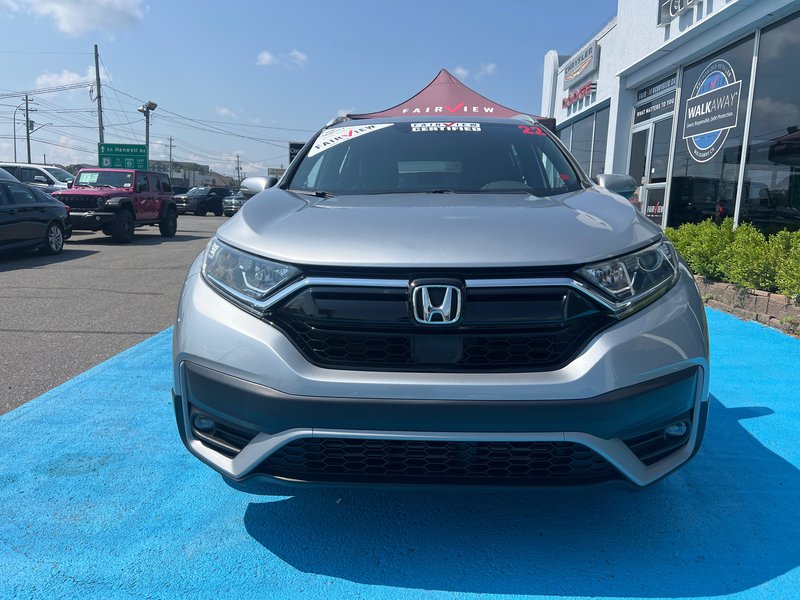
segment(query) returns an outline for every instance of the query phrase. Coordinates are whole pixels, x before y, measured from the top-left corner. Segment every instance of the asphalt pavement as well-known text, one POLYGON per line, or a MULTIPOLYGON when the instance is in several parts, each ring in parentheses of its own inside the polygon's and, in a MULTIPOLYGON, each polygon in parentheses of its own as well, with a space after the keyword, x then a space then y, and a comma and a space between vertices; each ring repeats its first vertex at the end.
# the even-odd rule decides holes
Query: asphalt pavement
POLYGON ((243 493, 227 485, 218 474, 188 454, 179 439, 171 403, 171 329, 159 333, 0 418, 0 598, 376 598, 712 598, 795 599, 800 597, 800 462, 798 394, 800 387, 800 340, 710 309, 712 403, 704 445, 693 461, 673 475, 638 494, 610 487, 557 492, 306 490, 264 485, 258 494, 243 493))
POLYGON ((33 252, 0 254, 0 410, 3 414, 127 348, 171 326, 174 322, 180 290, 188 267, 226 217, 179 216, 177 236, 162 239, 157 227, 138 228, 132 244, 117 244, 101 233, 75 232, 60 256, 45 257, 33 252))

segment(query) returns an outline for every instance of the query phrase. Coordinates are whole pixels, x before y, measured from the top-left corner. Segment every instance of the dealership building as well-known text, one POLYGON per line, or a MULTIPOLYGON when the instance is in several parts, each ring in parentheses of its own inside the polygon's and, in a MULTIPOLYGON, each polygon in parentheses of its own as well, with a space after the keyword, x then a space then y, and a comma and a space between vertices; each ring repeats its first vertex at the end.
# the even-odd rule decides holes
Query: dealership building
POLYGON ((629 173, 641 184, 631 199, 649 219, 663 226, 731 217, 738 223, 749 222, 766 233, 800 227, 800 0, 619 0, 617 15, 571 56, 552 50, 545 55, 541 115, 555 118, 559 137, 591 176, 601 173, 629 173))

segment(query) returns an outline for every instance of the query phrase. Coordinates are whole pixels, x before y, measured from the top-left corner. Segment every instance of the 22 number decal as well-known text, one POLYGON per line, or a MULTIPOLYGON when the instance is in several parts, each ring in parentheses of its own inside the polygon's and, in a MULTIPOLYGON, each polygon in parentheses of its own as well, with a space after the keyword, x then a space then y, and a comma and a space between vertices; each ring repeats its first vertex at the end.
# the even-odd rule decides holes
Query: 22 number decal
POLYGON ((535 126, 530 126, 520 125, 518 126, 522 131, 522 133, 531 135, 546 136, 543 130, 539 127, 535 126))

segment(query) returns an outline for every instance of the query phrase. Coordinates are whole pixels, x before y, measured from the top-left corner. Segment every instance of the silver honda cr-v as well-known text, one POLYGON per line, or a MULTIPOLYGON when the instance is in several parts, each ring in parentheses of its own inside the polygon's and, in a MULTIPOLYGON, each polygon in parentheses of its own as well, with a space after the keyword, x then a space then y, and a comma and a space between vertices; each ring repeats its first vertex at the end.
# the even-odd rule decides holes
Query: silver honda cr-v
MULTIPOLYGON (((326 484, 557 486, 625 481, 643 487, 670 473, 694 456, 701 442, 708 408, 708 337, 703 306, 692 277, 659 227, 649 222, 626 199, 592 182, 553 135, 531 122, 499 119, 443 120, 415 118, 335 121, 310 140, 278 184, 257 195, 220 229, 190 269, 181 298, 174 335, 174 402, 180 434, 189 451, 231 480, 326 484)), ((600 182, 613 189, 630 178, 600 175, 600 182)))

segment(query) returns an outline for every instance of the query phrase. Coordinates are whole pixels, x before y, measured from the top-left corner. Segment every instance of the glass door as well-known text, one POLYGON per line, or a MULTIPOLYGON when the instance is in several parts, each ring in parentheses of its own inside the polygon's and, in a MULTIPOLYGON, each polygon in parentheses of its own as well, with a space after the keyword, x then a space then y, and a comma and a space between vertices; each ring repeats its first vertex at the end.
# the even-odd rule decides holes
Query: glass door
POLYGON ((670 147, 672 132, 673 116, 668 117, 645 125, 632 133, 629 173, 640 185, 630 200, 648 218, 657 224, 662 225, 670 147))

